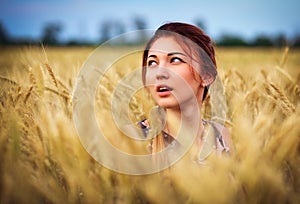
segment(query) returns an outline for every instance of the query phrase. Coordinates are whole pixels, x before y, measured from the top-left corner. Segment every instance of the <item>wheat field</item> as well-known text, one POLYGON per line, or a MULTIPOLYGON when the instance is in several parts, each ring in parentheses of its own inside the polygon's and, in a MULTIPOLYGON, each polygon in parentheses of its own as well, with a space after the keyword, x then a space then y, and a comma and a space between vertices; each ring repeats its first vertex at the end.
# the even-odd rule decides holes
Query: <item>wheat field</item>
MULTIPOLYGON (((82 65, 95 48, 88 47, 2 47, 0 54, 0 123, 0 203, 300 203, 300 108, 299 104, 300 94, 300 50, 289 48, 216 48, 219 75, 225 89, 227 107, 226 124, 231 133, 234 149, 230 157, 214 158, 210 161, 209 166, 202 167, 183 159, 167 170, 159 173, 141 176, 135 176, 117 173, 102 166, 90 156, 80 142, 72 117, 72 93, 76 79, 82 65)), ((97 108, 97 114, 107 114, 108 119, 101 128, 106 129, 114 144, 126 152, 146 154, 147 143, 132 144, 128 139, 122 139, 123 135, 116 130, 112 130, 113 120, 109 117, 109 106, 102 102, 97 108)), ((121 73, 108 75, 98 94, 102 94, 109 99, 109 95, 118 79, 130 70, 130 66, 117 69, 121 73)), ((136 97, 130 107, 136 120, 143 114, 147 114, 147 104, 142 107, 138 106, 143 97, 136 97)), ((131 59, 135 67, 141 62, 137 56, 131 59)))

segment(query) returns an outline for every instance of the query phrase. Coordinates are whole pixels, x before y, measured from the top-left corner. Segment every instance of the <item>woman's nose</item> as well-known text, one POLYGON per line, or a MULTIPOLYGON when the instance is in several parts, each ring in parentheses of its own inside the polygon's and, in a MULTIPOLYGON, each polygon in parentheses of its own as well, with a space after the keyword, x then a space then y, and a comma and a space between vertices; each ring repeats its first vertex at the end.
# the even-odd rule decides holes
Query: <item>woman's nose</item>
POLYGON ((169 73, 167 69, 165 68, 159 67, 157 70, 156 75, 156 79, 159 80, 164 79, 168 79, 169 77, 169 73))

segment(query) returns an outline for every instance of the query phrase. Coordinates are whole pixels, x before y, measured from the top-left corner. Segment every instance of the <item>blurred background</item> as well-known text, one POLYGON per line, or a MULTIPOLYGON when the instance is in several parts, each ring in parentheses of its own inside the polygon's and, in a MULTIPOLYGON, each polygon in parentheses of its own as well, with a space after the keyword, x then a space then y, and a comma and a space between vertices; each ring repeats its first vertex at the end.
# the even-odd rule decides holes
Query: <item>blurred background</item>
POLYGON ((197 25, 206 31, 219 46, 300 46, 300 18, 299 14, 300 2, 296 0, 242 0, 229 0, 225 1, 217 0, 205 1, 197 0, 175 1, 168 0, 162 1, 157 0, 147 1, 130 0, 132 1, 114 0, 107 1, 101 0, 42 0, 0 0, 0 44, 4 45, 11 44, 27 44, 72 45, 96 45, 122 33, 143 29, 155 29, 165 22, 174 21, 181 21, 197 25))
MULTIPOLYGON (((300 204, 300 199, 300 64, 300 0, 187 0, 183 1, 169 0, 153 0, 149 1, 127 0, 0 0, 0 204, 13 203, 49 204, 74 203, 136 203, 140 204, 159 203, 244 203, 300 204), (187 153, 184 158, 168 169, 157 174, 134 176, 115 172, 99 164, 86 150, 81 142, 73 119, 76 100, 74 100, 74 89, 80 81, 88 87, 92 81, 80 76, 83 66, 90 66, 92 71, 96 71, 94 77, 100 76, 97 68, 110 66, 99 80, 98 89, 94 99, 95 115, 99 129, 113 146, 126 153, 135 155, 148 154, 149 141, 134 140, 123 133, 116 126, 116 121, 112 114, 112 102, 115 90, 123 84, 125 78, 141 67, 142 47, 126 45, 141 43, 146 39, 145 32, 140 32, 136 42, 126 38, 118 38, 123 47, 112 48, 103 46, 95 52, 94 47, 120 34, 143 29, 156 29, 162 24, 171 21, 179 21, 195 24, 202 28, 217 43, 216 58, 219 76, 224 88, 220 90, 226 94, 226 101, 218 105, 226 115, 225 125, 229 128, 233 146, 232 156, 216 158, 212 155, 204 166, 195 164, 193 154, 187 153), (91 59, 95 59, 95 64, 86 62, 91 59), (108 63, 110 59, 116 59, 116 63, 108 63)), ((133 124, 148 116, 153 105, 148 94, 141 89, 131 96, 129 104, 125 103, 129 95, 123 90, 117 100, 122 102, 121 116, 129 114, 133 124)), ((202 105, 204 119, 210 119, 214 109, 212 93, 202 105)), ((89 114, 83 114, 83 118, 87 124, 93 117, 89 114)), ((90 140, 91 147, 97 147, 99 140, 90 140)), ((82 99, 88 101, 92 100, 87 93, 82 99)), ((116 159, 114 163, 119 164, 125 161, 116 159)), ((103 149, 95 148, 95 151, 103 152, 103 149)))

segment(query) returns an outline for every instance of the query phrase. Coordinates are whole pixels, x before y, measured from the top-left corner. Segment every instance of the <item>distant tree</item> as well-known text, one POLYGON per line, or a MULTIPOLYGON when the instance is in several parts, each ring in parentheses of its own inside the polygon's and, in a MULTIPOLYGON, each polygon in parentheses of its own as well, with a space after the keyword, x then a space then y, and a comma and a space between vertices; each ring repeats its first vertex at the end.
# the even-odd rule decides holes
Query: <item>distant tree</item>
POLYGON ((134 27, 138 30, 142 30, 146 29, 147 25, 146 21, 140 16, 135 16, 133 20, 134 27))
POLYGON ((293 38, 292 42, 292 46, 296 47, 300 47, 300 34, 298 34, 293 38))
POLYGON ((42 33, 41 41, 45 44, 51 45, 55 45, 59 44, 59 36, 63 28, 62 24, 61 24, 57 22, 50 22, 52 23, 47 23, 44 27, 42 33))
MULTIPOLYGON (((125 28, 124 24, 121 21, 117 20, 119 21, 115 21, 114 24, 114 35, 117 36, 122 34, 125 32, 125 28)), ((122 37, 118 37, 118 41, 117 43, 121 44, 125 43, 125 39, 122 37)))
POLYGON ((125 32, 125 28, 124 24, 120 21, 116 21, 115 24, 115 26, 116 34, 119 35, 125 32))
POLYGON ((203 20, 199 19, 195 19, 197 20, 194 20, 194 24, 198 27, 205 31, 206 29, 206 25, 203 20))
POLYGON ((273 41, 275 42, 273 43, 274 45, 279 47, 283 47, 288 45, 288 41, 287 37, 283 34, 281 34, 283 33, 279 34, 275 37, 273 41))
POLYGON ((101 40, 100 38, 101 43, 106 41, 110 39, 111 35, 110 37, 111 34, 110 33, 112 22, 107 20, 103 22, 100 29, 101 40))
POLYGON ((100 36, 101 34, 100 42, 102 43, 110 39, 115 36, 119 35, 125 32, 125 28, 123 23, 121 21, 117 20, 114 20, 108 19, 103 22, 102 23, 100 29, 100 36))
POLYGON ((253 46, 273 46, 273 43, 271 38, 265 35, 259 35, 256 37, 255 38, 251 44, 253 46))
POLYGON ((5 28, 3 24, 0 22, 0 45, 4 45, 9 43, 10 39, 10 37, 9 37, 5 28))
POLYGON ((70 46, 78 46, 83 44, 84 43, 75 39, 72 39, 68 40, 65 44, 65 45, 70 46))
POLYGON ((218 45, 223 46, 248 46, 248 43, 241 37, 235 35, 225 34, 227 35, 223 35, 217 43, 218 45))
POLYGON ((137 43, 144 43, 147 39, 147 34, 145 30, 147 28, 147 24, 145 19, 143 17, 139 16, 135 16, 133 19, 133 24, 135 29, 138 30, 139 30, 139 35, 137 41, 137 43))

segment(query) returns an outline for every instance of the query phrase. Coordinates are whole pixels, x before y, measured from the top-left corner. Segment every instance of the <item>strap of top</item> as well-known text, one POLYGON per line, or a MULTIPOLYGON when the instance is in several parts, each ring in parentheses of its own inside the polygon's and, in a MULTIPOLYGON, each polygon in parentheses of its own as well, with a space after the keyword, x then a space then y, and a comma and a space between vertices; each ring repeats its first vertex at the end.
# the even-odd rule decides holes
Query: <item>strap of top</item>
POLYGON ((219 156, 223 153, 229 153, 229 148, 226 143, 223 136, 222 135, 217 127, 217 124, 215 123, 216 122, 203 120, 204 126, 205 127, 203 137, 204 143, 200 151, 199 158, 199 162, 203 162, 215 149, 219 156))
POLYGON ((208 123, 213 127, 215 134, 217 144, 218 144, 221 146, 217 148, 222 148, 221 151, 229 152, 229 148, 224 139, 224 138, 217 127, 217 123, 212 121, 204 121, 208 123))

